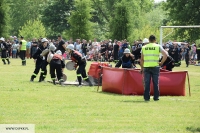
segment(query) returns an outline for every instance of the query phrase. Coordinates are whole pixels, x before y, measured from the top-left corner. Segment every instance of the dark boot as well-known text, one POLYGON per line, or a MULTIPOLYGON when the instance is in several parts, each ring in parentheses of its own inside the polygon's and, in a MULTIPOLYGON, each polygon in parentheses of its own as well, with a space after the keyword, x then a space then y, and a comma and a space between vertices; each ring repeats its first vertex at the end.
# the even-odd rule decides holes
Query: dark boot
POLYGON ((40 75, 39 82, 42 82, 43 81, 43 77, 41 76, 40 75))
POLYGON ((84 81, 88 82, 89 86, 93 86, 93 85, 89 78, 88 78, 84 81))
POLYGON ((6 65, 5 59, 2 59, 2 60, 5 66, 5 63, 6 65))
POLYGON ((54 81, 53 79, 53 84, 56 85, 55 79, 54 81))
POLYGON ((81 84, 82 86, 82 77, 81 76, 77 76, 77 78, 80 86, 81 84))
POLYGON ((10 63, 9 59, 6 59, 8 63, 9 65, 10 63))
POLYGON ((64 83, 63 79, 60 79, 59 82, 59 84, 63 86, 64 84, 64 83))
POLYGON ((32 75, 30 81, 31 82, 33 82, 35 77, 32 75))

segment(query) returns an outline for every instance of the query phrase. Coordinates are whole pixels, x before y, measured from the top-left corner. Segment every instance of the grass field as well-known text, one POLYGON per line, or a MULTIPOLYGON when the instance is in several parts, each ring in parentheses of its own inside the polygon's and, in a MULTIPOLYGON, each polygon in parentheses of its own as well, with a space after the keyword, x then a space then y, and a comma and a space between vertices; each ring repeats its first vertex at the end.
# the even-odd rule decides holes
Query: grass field
MULTIPOLYGON (((151 97, 151 102, 144 102, 142 96, 125 96, 114 94, 101 92, 97 92, 97 87, 83 87, 79 88, 74 86, 64 86, 64 87, 57 85, 55 86, 47 82, 39 83, 37 82, 39 77, 33 83, 29 81, 34 69, 34 63, 32 59, 27 59, 27 66, 21 66, 21 61, 18 59, 11 59, 11 65, 0 65, 0 77, 1 81, 0 84, 0 124, 35 124, 35 132, 38 133, 112 133, 180 133, 191 133, 200 132, 200 67, 196 66, 190 66, 186 69, 184 61, 182 66, 174 69, 175 71, 180 70, 189 70, 191 89, 191 98, 188 93, 188 87, 186 87, 186 96, 180 97, 162 96, 158 102, 154 102, 151 97)), ((75 81, 76 78, 75 71, 67 71, 65 68, 65 73, 68 77, 68 81, 75 81)), ((48 75, 46 80, 50 80, 50 76, 48 75)), ((87 69, 89 68, 89 63, 87 69)))

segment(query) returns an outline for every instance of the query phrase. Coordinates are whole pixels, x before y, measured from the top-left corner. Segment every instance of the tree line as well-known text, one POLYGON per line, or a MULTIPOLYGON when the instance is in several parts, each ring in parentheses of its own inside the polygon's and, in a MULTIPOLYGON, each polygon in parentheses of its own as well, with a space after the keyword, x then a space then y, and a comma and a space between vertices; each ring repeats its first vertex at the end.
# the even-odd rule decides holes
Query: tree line
MULTIPOLYGON (((152 34, 156 35, 159 41, 159 27, 162 25, 198 25, 200 22, 200 0, 194 0, 187 1, 177 0, 167 0, 166 2, 156 3, 152 0, 0 0, 0 36, 7 37, 12 35, 17 36, 23 35, 24 37, 29 39, 42 37, 55 38, 58 34, 62 34, 67 39, 71 38, 75 39, 77 38, 89 40, 95 38, 102 40, 107 38, 120 40, 125 39, 132 41, 145 38, 152 34)), ((163 40, 167 41, 170 39, 177 39, 190 41, 199 39, 199 29, 175 29, 173 33, 170 29, 164 29, 164 35, 171 34, 163 40)))

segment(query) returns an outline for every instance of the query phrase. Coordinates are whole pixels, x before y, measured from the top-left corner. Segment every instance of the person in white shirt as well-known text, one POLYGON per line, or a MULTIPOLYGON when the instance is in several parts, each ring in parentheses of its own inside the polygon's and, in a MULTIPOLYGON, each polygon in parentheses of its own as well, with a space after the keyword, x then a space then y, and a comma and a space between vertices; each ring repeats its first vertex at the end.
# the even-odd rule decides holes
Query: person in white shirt
POLYGON ((12 58, 16 58, 17 51, 18 47, 18 46, 13 40, 12 44, 12 48, 11 46, 12 50, 12 58))

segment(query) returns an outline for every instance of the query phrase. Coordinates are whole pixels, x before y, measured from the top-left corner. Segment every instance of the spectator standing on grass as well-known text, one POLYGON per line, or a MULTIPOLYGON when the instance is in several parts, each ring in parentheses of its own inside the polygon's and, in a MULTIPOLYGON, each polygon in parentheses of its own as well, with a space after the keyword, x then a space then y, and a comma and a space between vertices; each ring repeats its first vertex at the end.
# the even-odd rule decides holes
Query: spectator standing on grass
POLYGON ((58 35, 58 45, 56 51, 59 50, 62 52, 62 56, 65 52, 66 50, 66 45, 64 40, 63 40, 61 35, 58 35))
POLYGON ((31 59, 36 52, 37 50, 37 48, 39 45, 38 46, 38 42, 35 37, 32 41, 30 49, 30 57, 31 59))
POLYGON ((18 44, 19 42, 16 36, 14 36, 14 40, 15 44, 18 44))
POLYGON ((78 39, 77 43, 76 41, 76 46, 74 47, 76 51, 77 51, 82 54, 81 43, 80 39, 78 39))
POLYGON ((119 53, 120 41, 117 41, 113 46, 113 50, 114 62, 118 62, 119 58, 119 56, 117 55, 119 55, 118 51, 119 53))
POLYGON ((186 67, 190 66, 189 65, 190 56, 189 52, 190 54, 189 44, 186 44, 185 46, 186 54, 185 52, 185 57, 186 67))
POLYGON ((182 60, 185 60, 186 49, 184 45, 182 48, 182 60))
POLYGON ((12 48, 11 46, 12 52, 12 58, 16 58, 17 51, 17 47, 18 47, 16 43, 15 42, 14 40, 12 43, 12 48))
POLYGON ((149 101, 150 99, 150 82, 152 78, 154 89, 154 101, 158 101, 159 99, 160 92, 159 91, 159 81, 160 65, 161 67, 167 58, 167 53, 163 48, 163 47, 157 44, 156 43, 156 37, 153 35, 152 34, 149 38, 149 41, 150 43, 142 47, 141 54, 141 63, 140 61, 141 69, 141 73, 145 74, 144 75, 144 99, 145 101, 149 101), (159 60, 160 53, 162 53, 163 57, 160 63, 159 60))
POLYGON ((175 43, 173 44, 173 48, 171 52, 171 56, 175 61, 175 66, 180 66, 181 64, 180 60, 179 59, 179 52, 178 45, 179 44, 175 43))
POLYGON ((83 40, 83 42, 81 46, 82 51, 82 55, 85 56, 87 55, 87 41, 85 40, 83 40))
POLYGON ((195 60, 196 58, 195 59, 196 55, 196 48, 197 50, 196 44, 194 45, 192 51, 193 49, 193 55, 192 59, 195 60))
POLYGON ((7 57, 10 58, 10 57, 12 53, 11 49, 12 45, 11 41, 8 39, 6 43, 8 47, 7 57))
POLYGON ((144 38, 142 42, 140 40, 139 44, 140 43, 135 51, 133 51, 133 54, 135 58, 135 60, 137 60, 140 65, 141 55, 142 44, 143 46, 149 43, 149 40, 146 38, 144 38))
POLYGON ((32 41, 28 40, 26 46, 26 55, 27 59, 30 58, 30 52, 31 42, 32 41))

